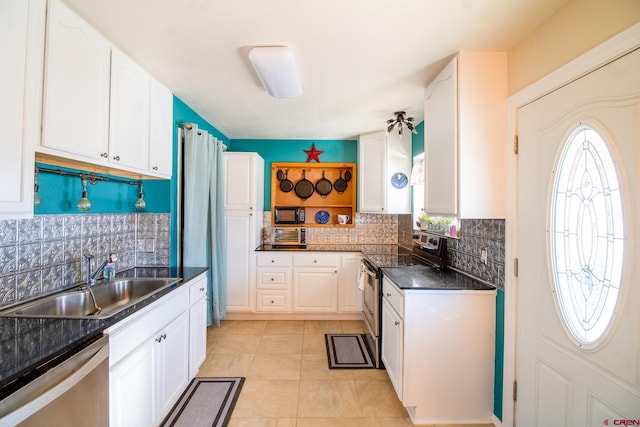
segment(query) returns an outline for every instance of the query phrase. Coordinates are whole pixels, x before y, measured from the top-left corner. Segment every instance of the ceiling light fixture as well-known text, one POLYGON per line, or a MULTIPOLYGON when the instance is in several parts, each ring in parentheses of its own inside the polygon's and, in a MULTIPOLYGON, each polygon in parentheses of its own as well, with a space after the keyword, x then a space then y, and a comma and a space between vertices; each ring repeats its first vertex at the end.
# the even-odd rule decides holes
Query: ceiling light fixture
POLYGON ((413 117, 405 118, 406 111, 394 112, 395 119, 391 119, 387 120, 386 136, 387 134, 388 136, 395 126, 398 125, 398 134, 401 135, 403 134, 403 125, 407 127, 414 135, 418 133, 415 128, 413 123, 414 119, 413 117))
POLYGON ((255 70, 264 86, 270 95, 277 98, 292 98, 302 95, 302 90, 293 53, 289 47, 283 46, 256 46, 251 49, 249 53, 249 58, 255 70))

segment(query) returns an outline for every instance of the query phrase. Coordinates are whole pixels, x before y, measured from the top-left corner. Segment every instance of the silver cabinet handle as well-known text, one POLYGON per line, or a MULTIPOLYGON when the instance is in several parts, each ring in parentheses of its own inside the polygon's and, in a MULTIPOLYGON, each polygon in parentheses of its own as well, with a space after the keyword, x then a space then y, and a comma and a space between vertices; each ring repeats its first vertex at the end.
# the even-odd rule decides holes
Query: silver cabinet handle
POLYGON ((104 152, 99 155, 104 158, 108 158, 108 153, 106 152, 104 152))
POLYGON ((120 161, 120 156, 117 156, 117 155, 113 157, 113 160, 118 161, 120 161))
POLYGON ((167 336, 166 333, 164 333, 162 334, 157 337, 156 337, 155 341, 159 343, 164 339, 166 339, 167 336))
POLYGON ((394 321, 394 324, 397 326, 401 323, 397 321, 394 321))
POLYGON ((387 297, 391 297, 391 294, 389 293, 386 294, 387 297))
POLYGON ((275 259, 274 261, 272 258, 271 263, 275 263, 275 259))
POLYGON ((158 166, 153 166, 152 169, 157 171, 158 170, 158 166))
POLYGON ((312 262, 316 263, 319 261, 315 260, 312 262))
POLYGON ((203 292, 205 291, 205 288, 203 287, 199 289, 202 293, 203 292))

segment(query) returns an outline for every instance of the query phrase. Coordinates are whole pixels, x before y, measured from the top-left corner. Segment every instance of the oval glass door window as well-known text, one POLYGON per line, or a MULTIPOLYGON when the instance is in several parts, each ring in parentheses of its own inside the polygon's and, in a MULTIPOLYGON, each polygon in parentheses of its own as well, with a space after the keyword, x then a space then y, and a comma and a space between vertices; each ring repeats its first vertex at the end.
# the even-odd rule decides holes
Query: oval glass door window
POLYGON ((559 307, 568 328, 580 347, 591 348, 597 346, 605 335, 612 321, 619 298, 623 263, 624 239, 624 227, 621 191, 613 157, 600 133, 592 127, 581 124, 567 139, 557 167, 551 203, 550 236, 552 271, 559 307))

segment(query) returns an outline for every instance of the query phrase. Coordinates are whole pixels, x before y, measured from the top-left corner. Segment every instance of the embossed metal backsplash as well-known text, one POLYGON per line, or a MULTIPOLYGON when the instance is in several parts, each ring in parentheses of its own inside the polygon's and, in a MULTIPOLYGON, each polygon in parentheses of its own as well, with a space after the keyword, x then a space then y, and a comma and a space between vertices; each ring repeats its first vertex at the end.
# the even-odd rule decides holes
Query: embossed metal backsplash
POLYGON ((33 219, 0 221, 0 307, 53 292, 76 284, 86 279, 86 266, 83 255, 88 254, 96 255, 91 268, 95 268, 112 252, 119 258, 116 266, 119 270, 137 266, 168 266, 170 249, 169 214, 139 214, 55 215, 36 215, 33 219))
POLYGON ((462 219, 460 227, 460 239, 448 238, 448 264, 458 269, 488 282, 504 291, 505 277, 505 219, 462 219), (481 263, 481 252, 484 247, 487 253, 487 264, 481 263))

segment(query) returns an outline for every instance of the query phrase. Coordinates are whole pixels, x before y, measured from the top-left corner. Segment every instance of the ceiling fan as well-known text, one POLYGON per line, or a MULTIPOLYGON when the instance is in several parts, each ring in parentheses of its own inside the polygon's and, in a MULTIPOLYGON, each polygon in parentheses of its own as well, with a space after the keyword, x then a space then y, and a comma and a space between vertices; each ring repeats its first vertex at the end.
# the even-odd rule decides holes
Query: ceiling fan
POLYGON ((387 120, 386 136, 387 134, 388 136, 395 126, 398 125, 398 134, 402 136, 403 130, 403 125, 407 127, 414 135, 418 133, 415 129, 413 122, 415 118, 411 117, 405 118, 406 112, 402 111, 394 113, 396 119, 391 119, 387 120))

